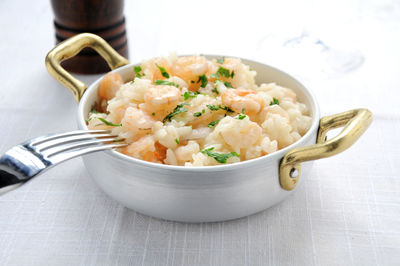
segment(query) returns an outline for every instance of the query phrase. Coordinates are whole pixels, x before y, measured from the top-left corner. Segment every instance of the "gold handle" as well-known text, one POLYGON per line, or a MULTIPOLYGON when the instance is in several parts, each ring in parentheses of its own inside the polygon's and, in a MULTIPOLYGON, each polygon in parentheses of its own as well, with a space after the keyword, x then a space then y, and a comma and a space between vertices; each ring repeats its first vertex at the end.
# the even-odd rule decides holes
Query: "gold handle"
POLYGON ((317 144, 309 146, 296 148, 288 152, 281 161, 280 166, 280 183, 282 188, 286 190, 293 190, 296 186, 299 180, 301 171, 301 162, 320 159, 335 155, 349 148, 366 130, 372 121, 372 113, 366 109, 356 109, 334 115, 321 118, 319 130, 317 138, 317 144), (345 126, 339 135, 327 141, 326 140, 326 135, 329 130, 340 127, 345 126))
POLYGON ((98 36, 90 33, 82 33, 68 39, 60 43, 47 54, 45 62, 48 72, 58 81, 64 86, 68 88, 74 95, 75 99, 79 102, 84 93, 87 88, 86 84, 75 78, 64 69, 60 64, 61 62, 74 56, 80 52, 83 48, 88 47, 92 48, 98 52, 103 57, 112 70, 130 63, 128 60, 117 53, 105 40, 98 36))

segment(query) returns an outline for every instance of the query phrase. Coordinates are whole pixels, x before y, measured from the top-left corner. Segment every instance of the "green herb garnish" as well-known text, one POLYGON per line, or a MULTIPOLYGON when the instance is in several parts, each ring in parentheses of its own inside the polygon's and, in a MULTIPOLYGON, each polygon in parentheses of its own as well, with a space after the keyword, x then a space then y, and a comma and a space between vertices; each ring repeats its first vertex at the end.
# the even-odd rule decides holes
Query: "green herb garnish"
POLYGON ((184 100, 186 100, 190 98, 194 98, 198 96, 197 95, 200 93, 191 91, 187 91, 182 95, 184 98, 184 100))
POLYGON ((242 120, 247 116, 244 114, 239 114, 238 118, 236 119, 242 120))
POLYGON ((203 88, 205 88, 208 82, 208 80, 205 74, 204 74, 200 76, 199 77, 199 78, 197 82, 197 83, 201 82, 201 85, 199 85, 203 88))
POLYGON ((201 113, 204 114, 205 113, 205 109, 202 109, 201 113))
POLYGON ((213 92, 218 95, 219 95, 219 92, 217 88, 216 87, 212 89, 212 93, 213 92))
POLYGON ((179 139, 176 138, 175 141, 178 145, 180 144, 179 139))
POLYGON ((220 119, 218 119, 214 121, 209 123, 208 126, 210 128, 214 127, 215 125, 219 123, 220 119))
POLYGON ((165 80, 155 80, 154 83, 156 85, 167 85, 174 86, 178 88, 179 88, 179 85, 173 82, 172 82, 165 80))
POLYGON ((202 113, 201 112, 197 112, 193 114, 194 117, 198 117, 202 115, 202 113))
POLYGON ((224 82, 224 85, 228 88, 232 88, 234 87, 230 84, 232 83, 227 82, 224 82))
POLYGON ((213 153, 214 147, 212 147, 201 151, 201 153, 205 154, 215 159, 217 162, 222 163, 226 163, 227 159, 234 156, 239 157, 241 156, 239 154, 235 152, 231 152, 226 154, 214 152, 213 153))
POLYGON ((152 116, 155 116, 155 113, 153 111, 152 116))
POLYGON ((118 127, 122 126, 122 124, 114 124, 102 118, 98 117, 96 118, 98 119, 104 123, 105 124, 109 126, 113 126, 118 127))
POLYGON ((184 103, 180 103, 182 104, 177 105, 174 110, 163 119, 164 124, 167 121, 171 121, 172 117, 173 117, 181 113, 187 112, 188 110, 184 108, 183 107, 183 106, 188 105, 190 104, 184 103))
POLYGON ((167 71, 166 71, 164 67, 157 65, 159 64, 154 64, 157 66, 161 73, 163 77, 167 78, 171 77, 170 76, 167 71))
POLYGON ((230 77, 233 78, 235 76, 235 72, 232 70, 230 77))
POLYGON ((215 111, 219 110, 219 107, 218 107, 214 105, 206 105, 211 111, 215 111))
POLYGON ((277 100, 274 96, 273 99, 274 100, 270 102, 270 105, 279 105, 280 104, 278 98, 277 100))
POLYGON ((141 73, 142 69, 141 66, 134 66, 134 69, 135 75, 138 79, 139 78, 143 77, 144 75, 145 74, 141 73))
POLYGON ((219 105, 220 109, 222 109, 228 112, 232 113, 235 111, 230 108, 231 107, 226 106, 222 107, 220 106, 219 105))
POLYGON ((231 73, 230 73, 229 69, 224 68, 220 66, 216 73, 215 73, 211 75, 210 76, 210 77, 219 79, 221 77, 227 77, 225 78, 233 77, 234 75, 233 70, 231 75, 231 73))
POLYGON ((235 111, 233 110, 227 106, 223 106, 219 105, 218 106, 212 105, 208 104, 210 105, 205 105, 212 111, 218 111, 220 109, 225 110, 225 111, 233 113, 235 111))
POLYGON ((225 59, 223 56, 222 58, 218 58, 217 61, 217 63, 222 64, 223 64, 225 59))
POLYGON ((246 117, 245 112, 245 108, 242 108, 242 110, 237 119, 242 120, 246 117))

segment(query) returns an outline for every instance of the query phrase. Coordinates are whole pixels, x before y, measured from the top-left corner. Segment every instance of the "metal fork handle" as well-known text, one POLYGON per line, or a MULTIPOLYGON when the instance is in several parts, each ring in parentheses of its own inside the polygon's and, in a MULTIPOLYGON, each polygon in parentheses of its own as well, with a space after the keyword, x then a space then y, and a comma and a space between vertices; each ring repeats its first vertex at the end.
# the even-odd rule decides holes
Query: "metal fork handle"
POLYGON ((95 152, 126 146, 125 142, 105 145, 88 148, 68 153, 60 159, 56 161, 46 160, 43 156, 40 160, 37 156, 42 156, 36 153, 36 156, 28 151, 28 148, 22 145, 18 145, 9 150, 0 159, 0 195, 9 191, 8 187, 13 186, 13 188, 19 187, 13 185, 25 183, 27 181, 60 163, 79 156, 95 152))

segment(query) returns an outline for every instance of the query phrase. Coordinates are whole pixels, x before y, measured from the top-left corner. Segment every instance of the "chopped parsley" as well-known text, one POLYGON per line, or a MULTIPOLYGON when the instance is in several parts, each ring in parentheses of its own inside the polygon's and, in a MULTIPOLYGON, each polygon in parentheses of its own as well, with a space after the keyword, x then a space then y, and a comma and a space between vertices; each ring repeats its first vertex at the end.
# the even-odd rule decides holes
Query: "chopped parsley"
POLYGON ((224 85, 228 88, 232 88, 234 87, 230 84, 232 83, 227 82, 224 82, 224 85))
POLYGON ((140 72, 142 72, 142 70, 141 66, 134 66, 134 71, 137 78, 140 78, 144 76, 144 74, 140 72))
POLYGON ((122 124, 114 124, 102 118, 98 117, 96 118, 98 119, 105 124, 109 126, 113 126, 118 127, 122 126, 122 124))
POLYGON ((153 111, 152 116, 155 116, 155 113, 153 111))
POLYGON ((201 85, 199 85, 203 88, 205 88, 208 82, 207 76, 204 74, 198 77, 200 78, 198 79, 197 83, 201 82, 201 85))
POLYGON ((193 114, 194 117, 198 117, 202 115, 202 112, 197 112, 193 114))
POLYGON ((193 84, 196 82, 193 80, 189 81, 193 84))
POLYGON ((187 91, 182 95, 184 98, 184 100, 186 100, 190 98, 194 98, 198 96, 197 95, 200 93, 191 91, 187 91))
POLYGON ((216 87, 212 89, 212 93, 213 92, 218 95, 219 95, 219 92, 217 88, 216 87))
POLYGON ((216 111, 220 109, 220 108, 214 105, 205 105, 212 111, 216 111))
POLYGON ((212 105, 208 104, 210 105, 205 105, 212 111, 218 111, 220 109, 225 110, 225 111, 233 113, 235 111, 233 110, 227 106, 222 107, 221 105, 215 106, 216 105, 212 105))
POLYGON ((167 85, 174 86, 178 88, 179 88, 179 85, 173 82, 172 82, 165 80, 155 80, 154 83, 156 85, 167 85))
POLYGON ((175 141, 178 145, 180 144, 179 139, 176 138, 175 141))
POLYGON ((177 105, 174 110, 163 119, 164 124, 167 121, 171 121, 172 117, 173 117, 181 113, 187 112, 188 110, 182 106, 188 105, 190 105, 186 103, 182 103, 178 105, 177 105))
POLYGON ((235 111, 230 108, 231 107, 225 106, 223 107, 219 106, 220 108, 228 112, 232 113, 235 111))
POLYGON ((235 76, 235 72, 232 70, 230 77, 233 78, 235 76))
POLYGON ((273 99, 270 103, 270 105, 279 105, 280 104, 278 98, 277 100, 274 96, 273 99))
POLYGON ((225 57, 220 57, 222 58, 218 58, 216 61, 218 62, 216 63, 223 64, 225 60, 225 57))
POLYGON ((234 76, 234 72, 232 70, 232 74, 231 74, 229 69, 224 68, 220 66, 216 73, 215 73, 211 75, 210 76, 210 77, 219 79, 221 77, 225 77, 227 78, 232 77, 234 76))
POLYGON ((242 120, 247 116, 244 114, 239 114, 238 118, 236 119, 242 120))
POLYGON ((165 68, 156 64, 157 67, 160 71, 163 77, 167 78, 171 77, 170 76, 166 70, 165 69, 165 68))
POLYGON ((205 113, 205 109, 202 109, 201 113, 204 114, 205 113))
POLYGON ((214 127, 215 125, 219 123, 220 119, 218 119, 214 121, 209 123, 208 126, 210 128, 214 127))
POLYGON ((213 153, 214 147, 212 147, 201 151, 201 153, 205 154, 215 159, 217 162, 222 163, 226 163, 227 159, 234 156, 239 157, 241 156, 238 153, 234 152, 226 153, 226 154, 214 152, 213 153))

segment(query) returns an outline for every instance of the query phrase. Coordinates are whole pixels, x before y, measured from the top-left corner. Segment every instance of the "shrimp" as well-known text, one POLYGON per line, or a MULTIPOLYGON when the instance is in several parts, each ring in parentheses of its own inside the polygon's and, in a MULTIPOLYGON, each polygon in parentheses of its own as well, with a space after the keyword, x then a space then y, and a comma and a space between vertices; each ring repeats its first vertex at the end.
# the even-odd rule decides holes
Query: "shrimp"
POLYGON ((141 66, 143 70, 144 75, 149 79, 153 81, 156 80, 165 79, 166 77, 161 72, 160 67, 164 68, 166 72, 166 73, 171 74, 172 70, 171 65, 166 58, 154 58, 144 62, 141 66))
POLYGON ((146 105, 146 109, 150 111, 169 110, 174 108, 181 99, 181 93, 179 89, 173 86, 165 85, 160 85, 149 89, 144 95, 144 101, 146 105))
POLYGON ((177 60, 173 66, 173 74, 184 80, 189 86, 189 90, 196 91, 200 88, 201 83, 198 81, 200 76, 206 73, 208 69, 208 64, 206 58, 202 56, 184 56, 186 57, 181 57, 177 59, 177 60))
POLYGON ((154 136, 147 135, 145 136, 144 136, 138 140, 130 144, 126 147, 122 149, 122 153, 135 158, 140 159, 151 162, 156 162, 160 163, 160 161, 158 157, 157 156, 157 151, 155 145, 155 141, 153 137, 154 136))
POLYGON ((265 104, 263 98, 256 96, 257 92, 255 91, 235 89, 229 89, 224 93, 222 94, 221 99, 223 104, 230 107, 235 111, 240 113, 244 109, 245 114, 252 115, 256 114, 263 109, 265 104))
POLYGON ((235 149, 240 148, 247 148, 249 147, 258 141, 262 134, 262 129, 257 123, 253 122, 247 117, 241 120, 237 119, 227 116, 221 120, 215 129, 215 133, 220 134, 226 143, 235 149))
POLYGON ((153 125, 156 121, 149 115, 145 112, 141 110, 134 107, 128 107, 125 112, 125 114, 122 120, 122 124, 123 130, 131 133, 133 137, 137 139, 139 137, 151 132, 153 125))
MULTIPOLYGON (((247 66, 240 61, 242 60, 235 58, 225 58, 221 61, 224 63, 216 62, 210 65, 208 74, 213 74, 217 72, 221 67, 226 70, 228 70, 229 76, 224 75, 220 75, 219 80, 228 82, 235 88, 239 88, 254 89, 258 86, 256 86, 254 78, 257 72, 250 70, 249 66, 247 66)), ((211 81, 216 81, 210 75, 211 81)))
POLYGON ((101 81, 98 88, 98 96, 102 99, 109 100, 115 97, 116 93, 123 84, 123 82, 122 78, 119 74, 115 73, 107 73, 101 81))

